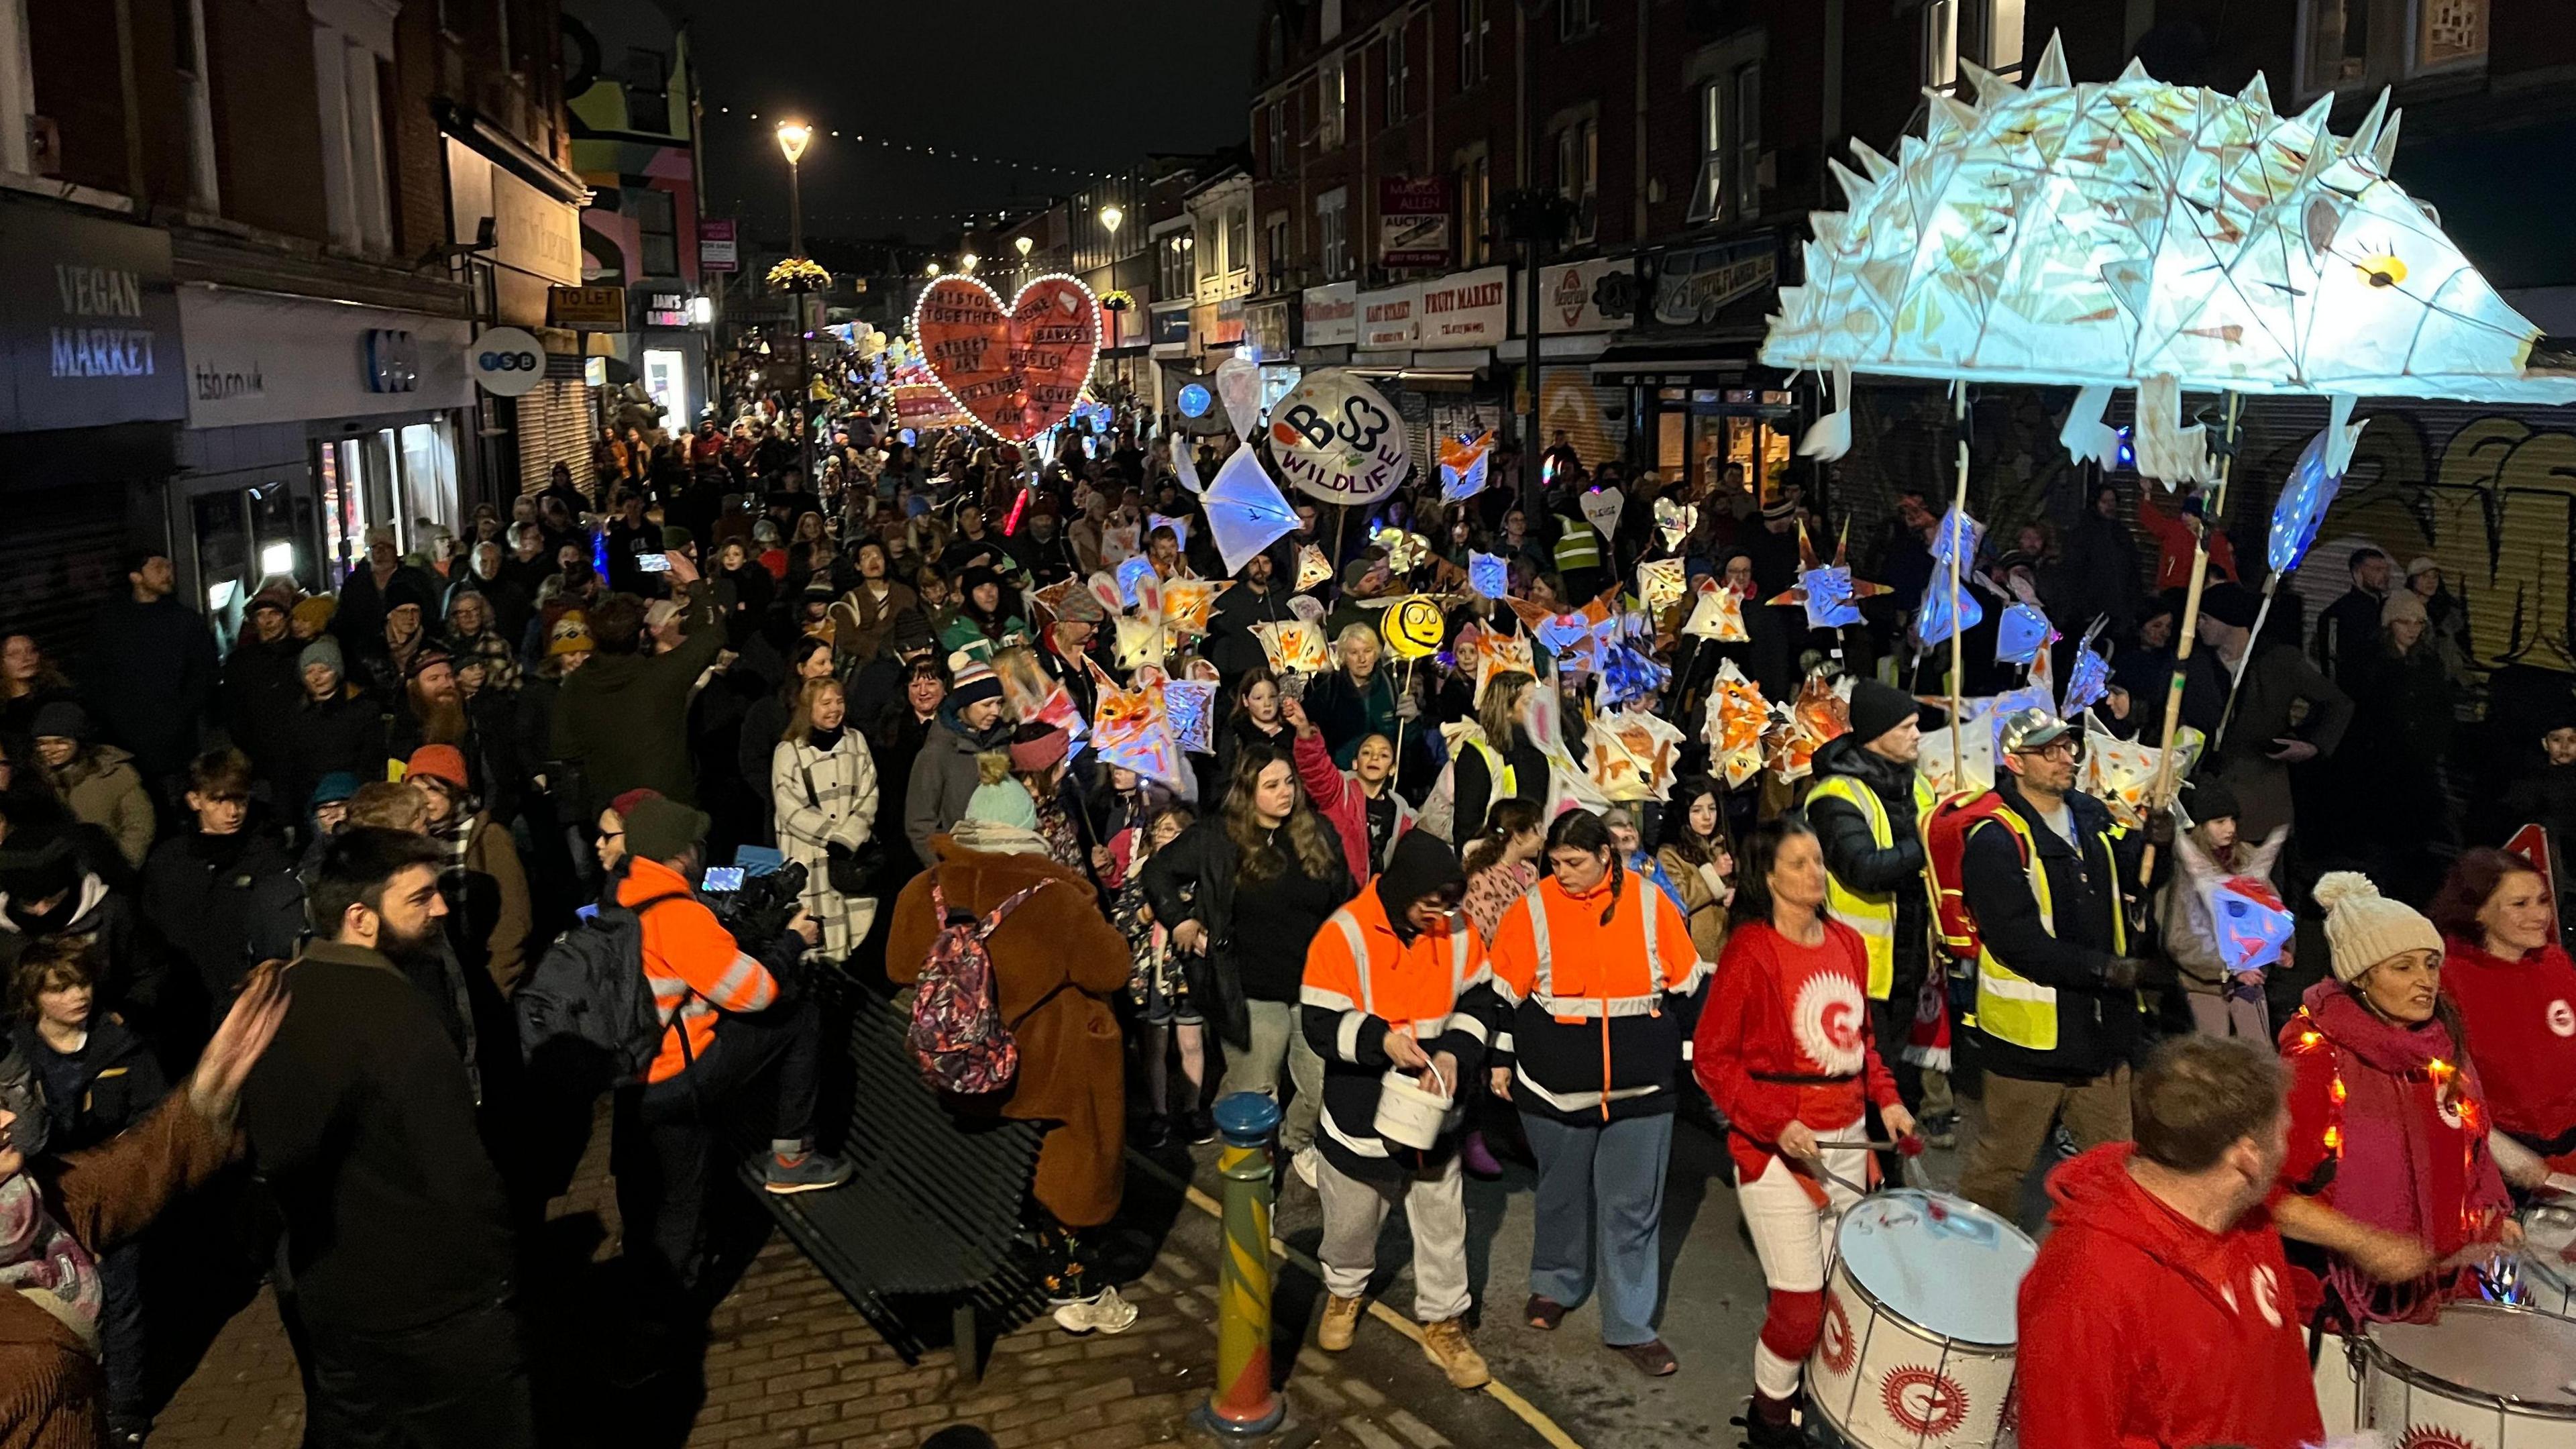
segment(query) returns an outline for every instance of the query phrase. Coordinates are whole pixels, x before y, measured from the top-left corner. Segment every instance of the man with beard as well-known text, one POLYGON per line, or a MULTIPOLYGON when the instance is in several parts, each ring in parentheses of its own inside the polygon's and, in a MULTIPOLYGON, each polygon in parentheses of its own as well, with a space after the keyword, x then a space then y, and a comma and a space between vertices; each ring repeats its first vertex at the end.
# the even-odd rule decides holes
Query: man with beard
POLYGON ((1070 540, 1059 528, 1054 503, 1042 499, 1032 504, 1028 515, 1026 536, 1019 546, 1033 583, 1040 588, 1077 576, 1078 566, 1070 540))
POLYGON ((405 832, 353 825, 326 847, 308 898, 317 937, 285 974, 294 1004, 244 1089, 241 1119, 253 1156, 284 1220, 280 1312, 301 1324, 309 1432, 318 1443, 388 1443, 506 1449, 536 1444, 523 1328, 512 1292, 513 1248, 501 1182, 479 1136, 469 1081, 428 998, 409 980, 404 964, 438 954, 445 906, 437 884, 444 853, 435 843, 405 832))
POLYGON ((455 745, 463 752, 471 774, 473 793, 483 799, 497 821, 516 818, 521 773, 517 767, 512 713, 506 692, 486 689, 468 698, 451 657, 433 644, 416 656, 404 690, 408 709, 394 718, 387 730, 387 756, 393 760, 407 760, 425 744, 455 745))
POLYGON ((1229 689, 1250 669, 1264 665, 1268 657, 1253 629, 1256 624, 1283 622, 1297 617, 1287 606, 1292 595, 1287 589, 1276 586, 1278 565, 1270 552, 1262 552, 1248 560, 1235 586, 1218 595, 1211 611, 1207 652, 1229 689))

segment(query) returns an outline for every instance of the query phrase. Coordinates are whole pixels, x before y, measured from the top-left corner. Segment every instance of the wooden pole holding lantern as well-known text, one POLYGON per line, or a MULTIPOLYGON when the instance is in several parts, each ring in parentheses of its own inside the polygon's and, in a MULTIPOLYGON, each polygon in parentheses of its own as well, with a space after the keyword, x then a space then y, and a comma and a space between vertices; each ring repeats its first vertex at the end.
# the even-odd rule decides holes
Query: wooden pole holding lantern
POLYGON ((1960 378, 1953 385, 1954 420, 1956 436, 1956 472, 1953 513, 1940 527, 1957 529, 1950 537, 1947 586, 1950 604, 1949 730, 1951 745, 1954 793, 1964 789, 1963 707, 1964 631, 1961 625, 1962 552, 1964 541, 1970 450, 1966 418, 1966 382, 1960 378))
MULTIPOLYGON (((2225 394, 2225 418, 2217 478, 2202 511, 2177 644, 2175 669, 2168 686, 2156 775, 2148 799, 2151 812, 2169 809, 2177 786, 2173 779, 2172 757, 2207 572, 2209 553, 2207 534, 2221 516, 2235 452, 2242 404, 2241 395, 2232 390, 2225 394)), ((2157 850, 2151 839, 2142 851, 2139 880, 2142 886, 2152 879, 2157 850)))

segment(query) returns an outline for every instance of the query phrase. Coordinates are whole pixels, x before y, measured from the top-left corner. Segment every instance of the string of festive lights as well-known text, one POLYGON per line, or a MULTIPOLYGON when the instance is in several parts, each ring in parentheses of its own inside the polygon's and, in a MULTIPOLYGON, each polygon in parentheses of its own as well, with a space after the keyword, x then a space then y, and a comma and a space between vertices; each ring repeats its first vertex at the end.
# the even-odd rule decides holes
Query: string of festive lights
MULTIPOLYGON (((1108 180, 1119 174, 1115 171, 1006 158, 957 147, 907 141, 854 128, 834 128, 808 120, 816 136, 932 158, 1082 180, 1108 180)), ((763 123, 764 112, 754 109, 737 110, 720 104, 713 110, 714 117, 739 121, 747 125, 763 123)), ((782 113, 769 112, 769 124, 774 124, 782 113)))

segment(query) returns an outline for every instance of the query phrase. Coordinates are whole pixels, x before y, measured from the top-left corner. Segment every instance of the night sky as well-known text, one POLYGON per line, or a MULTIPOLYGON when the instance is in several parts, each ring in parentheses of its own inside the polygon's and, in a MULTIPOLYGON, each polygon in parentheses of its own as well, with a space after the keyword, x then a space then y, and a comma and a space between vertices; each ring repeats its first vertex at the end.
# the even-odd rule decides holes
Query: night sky
POLYGON ((732 0, 664 0, 672 12, 689 21, 703 76, 708 215, 742 214, 757 235, 785 235, 786 177, 772 131, 791 112, 817 130, 802 166, 807 231, 812 238, 907 236, 925 241, 958 231, 968 211, 1020 210, 1086 184, 1082 175, 973 162, 950 151, 1092 172, 1139 160, 1148 152, 1201 152, 1244 141, 1260 0, 823 0, 790 6, 732 0))

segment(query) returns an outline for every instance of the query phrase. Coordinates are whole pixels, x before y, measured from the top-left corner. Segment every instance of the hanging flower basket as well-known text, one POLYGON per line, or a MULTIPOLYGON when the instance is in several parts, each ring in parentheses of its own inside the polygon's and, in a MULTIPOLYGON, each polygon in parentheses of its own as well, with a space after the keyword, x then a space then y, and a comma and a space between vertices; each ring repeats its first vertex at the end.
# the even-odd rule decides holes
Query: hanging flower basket
POLYGON ((832 286, 831 276, 823 267, 808 258, 790 257, 778 263, 767 273, 767 282, 773 289, 790 292, 826 291, 832 286))

